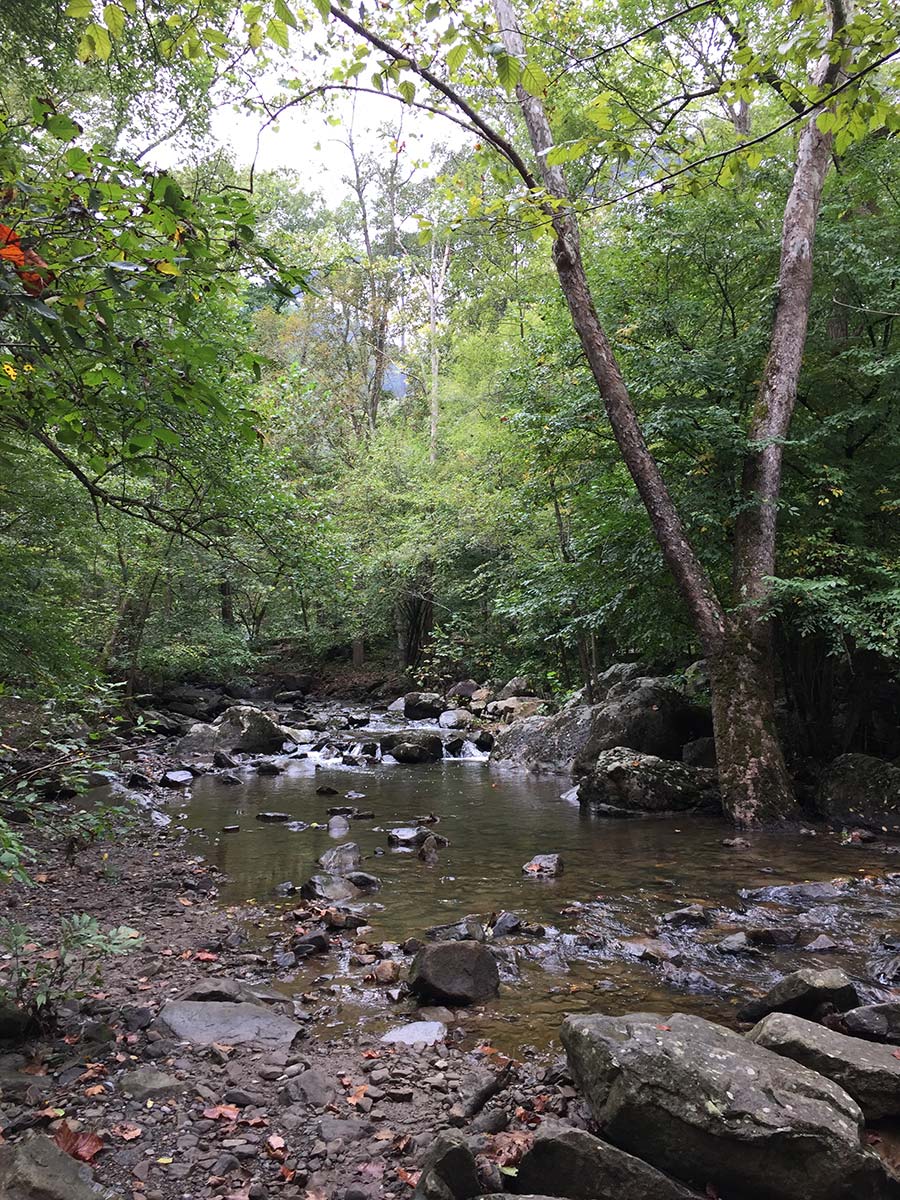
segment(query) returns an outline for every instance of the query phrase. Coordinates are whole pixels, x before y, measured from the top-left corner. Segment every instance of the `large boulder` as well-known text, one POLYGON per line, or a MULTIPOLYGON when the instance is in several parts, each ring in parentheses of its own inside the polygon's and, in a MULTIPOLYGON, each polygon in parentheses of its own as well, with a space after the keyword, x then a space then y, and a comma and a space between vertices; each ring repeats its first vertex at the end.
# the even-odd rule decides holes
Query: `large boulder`
POLYGON ((542 698, 534 696, 517 696, 491 702, 485 706, 484 713, 485 718, 505 724, 509 724, 547 712, 547 704, 542 698))
POLYGON ((483 1193, 474 1156, 463 1135, 455 1130, 448 1129, 437 1134, 428 1149, 422 1162, 422 1172, 413 1200, 472 1200, 483 1193))
POLYGON ((445 706, 443 699, 439 694, 431 692, 409 692, 403 698, 403 711, 406 718, 412 720, 432 719, 439 717, 445 706))
POLYGON ((348 842, 325 850, 318 860, 318 864, 327 872, 333 875, 345 875, 349 872, 353 871, 359 866, 361 855, 359 847, 356 843, 348 842))
POLYGON ((468 710, 463 708, 454 708, 440 713, 439 723, 442 728, 453 729, 481 729, 481 723, 477 717, 468 710))
POLYGON ((439 734, 417 729, 406 729, 384 735, 380 740, 381 754, 390 754, 403 762, 429 762, 440 761, 443 756, 443 743, 439 734), (406 747, 415 747, 416 751, 407 750, 406 747), (395 750, 400 750, 400 755, 395 754, 395 750))
POLYGON ((844 1030, 851 1036, 872 1041, 891 1044, 900 1044, 900 1002, 894 1001, 861 1006, 845 1011, 842 1015, 841 1020, 844 1030))
POLYGON ((519 1165, 515 1188, 518 1192, 550 1194, 572 1200, 701 1200, 697 1192, 672 1179, 644 1161, 582 1130, 573 1128, 555 1130, 551 1128, 538 1131, 532 1146, 519 1165))
POLYGON ((212 754, 216 751, 223 751, 228 754, 239 752, 261 754, 280 751, 287 740, 291 740, 290 732, 277 723, 272 716, 251 705, 236 705, 229 708, 216 723, 211 725, 199 724, 192 726, 189 732, 177 745, 177 752, 182 756, 212 754))
POLYGON ((602 751, 592 763, 580 769, 576 767, 575 777, 579 785, 579 802, 611 815, 623 814, 696 811, 717 812, 721 806, 715 773, 709 770, 663 759, 650 754, 639 753, 627 746, 602 751))
POLYGON ((850 978, 839 968, 819 969, 805 968, 785 976, 762 996, 748 1001, 738 1010, 738 1019, 748 1022, 756 1022, 772 1012, 783 1012, 806 1017, 816 1016, 829 1012, 842 1012, 858 1005, 858 996, 850 978))
POLYGON ((535 688, 530 678, 525 676, 518 676, 512 678, 506 683, 498 694, 497 699, 501 701, 515 697, 526 696, 533 696, 535 692, 535 688))
POLYGON ((91 1168, 67 1154, 48 1136, 36 1136, 26 1141, 12 1145, 0 1145, 0 1196, 5 1200, 119 1200, 119 1195, 96 1183, 91 1168))
POLYGON ((428 1003, 455 1005, 477 1003, 497 994, 499 987, 499 972, 493 954, 483 945, 474 941, 446 941, 424 946, 417 954, 410 969, 409 983, 413 992, 428 1003))
POLYGON ((895 1116, 900 1112, 900 1061, 889 1047, 875 1044, 841 1034, 821 1025, 796 1016, 779 1012, 770 1014, 755 1026, 748 1036, 755 1043, 784 1056, 834 1081, 856 1101, 868 1121, 895 1116))
POLYGON ((231 1045, 251 1045, 273 1050, 287 1050, 295 1038, 303 1032, 302 1026, 280 1014, 251 1003, 189 1001, 176 999, 165 1004, 157 1018, 158 1026, 178 1039, 197 1045, 209 1045, 216 1043, 231 1045))
POLYGON ((701 1192, 742 1200, 884 1200, 900 1196, 900 1184, 888 1177, 879 1158, 862 1143, 862 1114, 856 1103, 835 1083, 726 1029, 696 1016, 642 1013, 619 1017, 569 1015, 562 1026, 562 1038, 575 1082, 585 1094, 603 1137, 701 1192))
POLYGON ((494 761, 535 770, 586 773, 602 751, 626 746, 636 751, 669 759, 678 759, 685 743, 710 732, 709 714, 663 680, 640 677, 625 679, 612 685, 604 699, 595 704, 568 707, 551 717, 535 717, 513 724, 499 735, 492 756, 494 761))
POLYGON ((826 770, 821 780, 818 795, 818 806, 823 816, 831 822, 898 831, 900 827, 900 766, 863 754, 845 754, 833 761, 826 770))

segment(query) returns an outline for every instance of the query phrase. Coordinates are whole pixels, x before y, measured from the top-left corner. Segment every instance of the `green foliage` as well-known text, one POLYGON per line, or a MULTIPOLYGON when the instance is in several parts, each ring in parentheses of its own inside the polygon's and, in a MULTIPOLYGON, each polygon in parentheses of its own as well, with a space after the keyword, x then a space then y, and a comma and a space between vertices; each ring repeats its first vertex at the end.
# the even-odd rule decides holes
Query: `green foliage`
POLYGON ((124 925, 103 931, 95 918, 84 913, 61 917, 56 944, 44 946, 34 941, 27 928, 17 922, 5 921, 0 925, 0 948, 8 959, 7 969, 0 978, 0 999, 18 1006, 33 1022, 45 1026, 51 1025, 62 1002, 68 999, 79 998, 101 983, 104 966, 111 957, 127 954, 139 948, 143 940, 139 932, 124 925))

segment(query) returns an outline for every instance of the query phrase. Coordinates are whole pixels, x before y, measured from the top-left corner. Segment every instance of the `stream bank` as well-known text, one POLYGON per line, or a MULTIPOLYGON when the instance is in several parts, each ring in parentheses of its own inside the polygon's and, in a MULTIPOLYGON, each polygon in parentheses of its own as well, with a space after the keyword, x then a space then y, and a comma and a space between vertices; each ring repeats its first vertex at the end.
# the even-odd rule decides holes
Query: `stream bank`
POLYGON ((900 942, 900 896, 889 842, 848 842, 822 828, 736 837, 721 821, 703 816, 623 822, 598 819, 560 796, 559 783, 495 769, 475 757, 418 764, 344 762, 349 751, 260 756, 238 752, 230 766, 191 765, 184 788, 161 788, 156 781, 186 764, 163 738, 137 749, 122 775, 140 783, 151 815, 138 843, 90 848, 70 866, 49 860, 34 891, 13 893, 23 919, 39 933, 73 909, 142 930, 147 941, 134 955, 113 962, 104 986, 66 1013, 58 1036, 32 1042, 1 1060, 5 1140, 18 1145, 30 1130, 69 1127, 101 1138, 95 1177, 121 1195, 160 1200, 214 1196, 364 1199, 409 1194, 435 1130, 449 1125, 475 1140, 479 1187, 501 1189, 538 1132, 562 1118, 569 1127, 597 1127, 558 1052, 557 1032, 566 1013, 686 1012, 736 1026, 738 1005, 798 966, 842 966, 854 977, 859 1002, 891 999, 900 942), (498 962, 500 995, 484 1003, 422 1012, 404 984, 419 947, 458 939, 481 946, 498 962), (172 1001, 208 1006, 233 1003, 277 1015, 291 1039, 262 1047, 243 1044, 234 1023, 205 1046, 183 1039, 160 1019, 172 1001), (302 896, 320 858, 350 841, 359 847, 359 869, 380 879, 380 890, 337 903, 302 896), (388 831, 418 823, 441 844, 431 859, 390 841, 388 831), (408 1035, 440 1036, 435 1046, 382 1043, 384 1033, 423 1018, 440 1026, 408 1035), (563 874, 536 879, 522 869, 536 853, 561 854, 563 874), (297 952, 311 936, 318 953, 297 952), (336 822, 332 808, 356 809, 336 822), (256 820, 274 812, 287 820, 256 820))

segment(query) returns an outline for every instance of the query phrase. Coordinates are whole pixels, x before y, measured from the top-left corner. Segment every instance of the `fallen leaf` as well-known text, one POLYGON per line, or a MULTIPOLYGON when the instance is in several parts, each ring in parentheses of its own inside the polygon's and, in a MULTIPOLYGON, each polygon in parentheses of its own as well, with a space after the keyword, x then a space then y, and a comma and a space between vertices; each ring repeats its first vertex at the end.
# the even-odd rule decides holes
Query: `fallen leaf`
POLYGON ((106 1090, 102 1084, 99 1084, 86 1088, 84 1092, 85 1096, 90 1097, 97 1096, 105 1093, 106 1090))
POLYGON ((266 1151, 269 1156, 280 1162, 286 1158, 286 1143, 284 1138, 276 1134, 272 1134, 266 1140, 266 1151))
POLYGON ((279 1172, 279 1176, 288 1182, 292 1182, 296 1173, 295 1169, 291 1169, 285 1166, 282 1166, 279 1172))
POLYGON ((127 1122, 123 1122, 112 1127, 111 1132, 116 1136, 126 1141, 131 1141, 141 1136, 143 1131, 140 1126, 127 1122))
POLYGON ((61 1150, 79 1161, 90 1163, 104 1147, 102 1139, 93 1132, 77 1132, 71 1129, 66 1121, 62 1121, 54 1134, 54 1139, 61 1150))
POLYGON ((215 1120, 220 1119, 234 1121, 238 1119, 240 1111, 237 1106, 224 1104, 211 1107, 203 1110, 203 1116, 208 1119, 215 1120))
POLYGON ((183 896, 178 898, 178 903, 185 907, 193 907, 193 902, 188 898, 183 896))
POLYGON ((399 1177, 403 1182, 408 1184, 412 1188, 417 1187, 421 1175, 421 1171, 415 1171, 411 1172, 402 1167, 398 1167, 397 1172, 399 1177))
POLYGON ((362 1054, 362 1059, 377 1059, 381 1057, 381 1055, 379 1051, 372 1049, 366 1049, 362 1054))
POLYGON ((353 1106, 357 1105, 365 1095, 368 1089, 368 1085, 362 1084, 353 1090, 346 1098, 347 1103, 353 1106))
POLYGON ((195 954, 195 958, 199 961, 206 962, 214 962, 218 961, 218 955, 208 951, 200 951, 195 954))

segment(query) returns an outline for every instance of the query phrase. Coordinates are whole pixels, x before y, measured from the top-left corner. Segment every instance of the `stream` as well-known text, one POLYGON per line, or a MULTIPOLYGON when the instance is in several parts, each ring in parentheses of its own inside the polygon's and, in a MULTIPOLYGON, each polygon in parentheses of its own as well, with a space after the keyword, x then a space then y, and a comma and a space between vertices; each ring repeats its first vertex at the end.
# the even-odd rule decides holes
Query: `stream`
MULTIPOLYGON (((396 943, 467 916, 511 911, 544 930, 543 935, 506 937, 500 997, 484 1008, 459 1013, 466 1040, 487 1041, 508 1053, 552 1051, 562 1016, 569 1011, 687 1011, 733 1025, 736 1005, 800 966, 841 966, 853 977, 865 999, 887 998, 895 972, 900 980, 900 882, 889 878, 900 863, 884 843, 850 847, 821 826, 812 837, 797 830, 746 834, 748 845, 724 846, 736 833, 721 820, 697 817, 614 820, 598 818, 560 797, 566 781, 501 771, 478 758, 448 759, 433 765, 349 767, 313 756, 291 761, 281 775, 265 776, 244 768, 242 787, 224 785, 214 773, 198 778, 181 817, 192 832, 192 847, 224 873, 219 899, 226 905, 256 901, 274 915, 254 932, 260 946, 291 927, 282 920, 298 901, 275 899, 277 886, 289 880, 299 886, 317 870, 316 859, 330 846, 354 840, 363 854, 362 869, 380 877, 382 889, 359 904, 373 931, 366 941, 396 943), (434 866, 407 850, 389 848, 385 831, 430 813, 440 818, 433 830, 450 840, 434 866), (837 898, 740 898, 740 890, 839 878, 848 881, 837 898), (351 822, 350 833, 333 839, 325 826, 329 807, 352 803, 376 816, 351 822), (529 878, 521 869, 537 853, 561 853, 565 872, 557 879, 529 878), (722 953, 715 944, 742 930, 758 943, 744 953, 722 953), (275 809, 308 827, 259 822, 256 814, 275 809), (674 910, 700 904, 705 913, 664 918, 674 910), (805 949, 822 934, 836 945, 805 949), (317 793, 325 785, 337 794, 317 793)), ((327 995, 327 1018, 316 1027, 322 1037, 360 1026, 375 1032, 416 1017, 411 999, 391 1002, 345 949, 327 957, 305 960, 275 982, 279 990, 299 997, 314 990, 327 995)))

